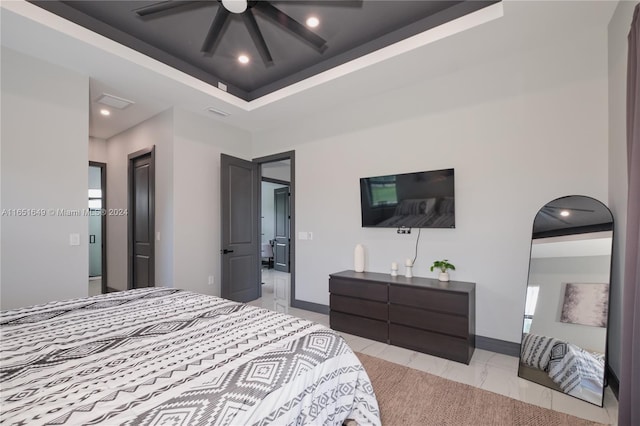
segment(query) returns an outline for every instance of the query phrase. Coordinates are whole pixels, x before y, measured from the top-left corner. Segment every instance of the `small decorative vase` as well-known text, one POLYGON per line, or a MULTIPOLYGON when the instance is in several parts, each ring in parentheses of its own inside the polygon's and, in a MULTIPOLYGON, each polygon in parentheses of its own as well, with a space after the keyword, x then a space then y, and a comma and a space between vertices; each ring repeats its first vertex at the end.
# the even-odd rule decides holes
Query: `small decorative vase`
POLYGON ((397 262, 392 262, 391 267, 391 271, 390 275, 393 277, 396 277, 398 274, 398 266, 397 262))
POLYGON ((362 244, 357 244, 354 251, 354 268, 355 272, 364 272, 365 262, 365 255, 364 248, 362 244))
POLYGON ((439 275, 439 281, 443 281, 445 282, 449 281, 449 273, 447 272, 441 272, 439 275))
POLYGON ((413 263, 411 259, 406 259, 405 264, 406 268, 405 277, 407 278, 411 278, 413 277, 412 273, 413 263))

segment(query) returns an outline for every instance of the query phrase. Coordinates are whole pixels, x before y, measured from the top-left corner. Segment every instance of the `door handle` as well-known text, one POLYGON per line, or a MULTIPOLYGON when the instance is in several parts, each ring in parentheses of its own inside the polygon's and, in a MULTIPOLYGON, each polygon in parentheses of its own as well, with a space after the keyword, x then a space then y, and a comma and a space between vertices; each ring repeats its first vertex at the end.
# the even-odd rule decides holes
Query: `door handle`
POLYGON ((233 253, 234 251, 235 250, 224 249, 223 251, 222 249, 222 254, 224 254, 233 253))

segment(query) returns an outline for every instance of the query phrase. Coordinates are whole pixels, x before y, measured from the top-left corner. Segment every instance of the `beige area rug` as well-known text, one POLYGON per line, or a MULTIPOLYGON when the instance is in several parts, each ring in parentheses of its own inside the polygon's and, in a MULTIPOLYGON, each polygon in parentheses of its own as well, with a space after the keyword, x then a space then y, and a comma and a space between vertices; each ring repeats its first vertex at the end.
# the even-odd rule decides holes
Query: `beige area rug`
POLYGON ((417 370, 360 353, 356 353, 363 364, 372 382, 380 408, 383 426, 413 425, 417 426, 438 425, 503 425, 516 426, 523 425, 540 426, 563 425, 601 425, 596 423, 520 401, 485 390, 439 377, 417 370))

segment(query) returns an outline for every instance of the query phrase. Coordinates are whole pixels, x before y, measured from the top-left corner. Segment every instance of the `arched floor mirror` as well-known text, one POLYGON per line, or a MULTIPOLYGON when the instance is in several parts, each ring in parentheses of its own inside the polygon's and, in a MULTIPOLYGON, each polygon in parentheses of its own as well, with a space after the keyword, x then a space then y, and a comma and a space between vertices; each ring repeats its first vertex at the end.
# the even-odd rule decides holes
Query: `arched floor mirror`
POLYGON ((609 287, 611 272, 611 252, 613 244, 613 217, 609 209, 598 200, 584 196, 567 196, 552 201, 541 208, 534 219, 528 281, 526 293, 521 352, 518 376, 599 406, 603 405, 605 377, 607 330, 609 303, 609 287))

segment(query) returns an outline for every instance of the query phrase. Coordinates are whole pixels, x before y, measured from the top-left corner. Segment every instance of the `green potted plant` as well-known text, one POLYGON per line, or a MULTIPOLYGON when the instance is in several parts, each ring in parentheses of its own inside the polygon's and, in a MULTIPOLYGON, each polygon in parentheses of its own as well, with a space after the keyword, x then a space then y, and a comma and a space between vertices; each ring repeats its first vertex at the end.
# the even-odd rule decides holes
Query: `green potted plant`
POLYGON ((434 269, 440 269, 439 280, 442 281, 449 281, 449 274, 446 270, 455 270, 455 266, 446 259, 434 261, 433 265, 429 268, 433 273, 434 269))

